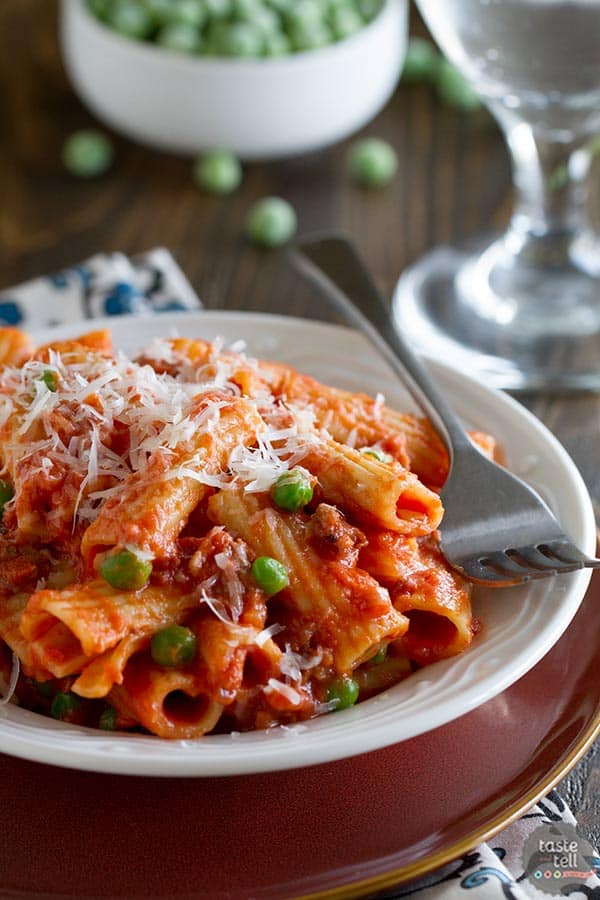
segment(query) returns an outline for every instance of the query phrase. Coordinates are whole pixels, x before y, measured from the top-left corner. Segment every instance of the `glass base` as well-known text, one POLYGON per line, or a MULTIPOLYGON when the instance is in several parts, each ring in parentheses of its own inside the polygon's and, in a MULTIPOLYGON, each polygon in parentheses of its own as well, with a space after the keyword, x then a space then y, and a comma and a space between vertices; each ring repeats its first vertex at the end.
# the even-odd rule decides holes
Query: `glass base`
POLYGON ((547 269, 541 274, 537 265, 529 266, 508 253, 505 241, 501 239, 487 246, 462 250, 448 247, 436 248, 404 273, 398 282, 393 301, 393 316, 397 327, 416 349, 437 358, 448 361, 498 387, 513 391, 600 391, 600 279, 592 272, 585 272, 575 264, 547 269))

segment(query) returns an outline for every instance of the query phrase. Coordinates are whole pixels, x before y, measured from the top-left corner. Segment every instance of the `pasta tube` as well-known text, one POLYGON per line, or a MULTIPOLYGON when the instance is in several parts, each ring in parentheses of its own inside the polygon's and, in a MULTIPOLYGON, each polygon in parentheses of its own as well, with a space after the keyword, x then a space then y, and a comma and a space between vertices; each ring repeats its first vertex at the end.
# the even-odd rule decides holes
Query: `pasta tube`
POLYGON ((30 597, 20 619, 21 633, 28 643, 26 660, 29 665, 46 670, 56 677, 81 671, 82 666, 129 635, 151 634, 167 624, 179 621, 189 609, 197 606, 197 600, 173 588, 149 586, 142 591, 118 592, 100 580, 61 590, 40 590, 30 597))
POLYGON ((227 529, 243 538, 258 556, 266 555, 276 559, 287 569, 290 584, 281 595, 302 621, 308 620, 317 640, 332 649, 333 665, 338 672, 347 672, 375 653, 382 642, 398 638, 407 628, 407 620, 392 607, 388 592, 364 571, 335 561, 323 560, 306 541, 306 518, 301 514, 283 514, 274 509, 264 496, 244 494, 241 490, 227 490, 210 497, 208 509, 211 520, 225 525, 227 529))
POLYGON ((157 453, 147 470, 136 473, 126 480, 118 494, 105 502, 99 515, 83 535, 81 550, 86 565, 90 568, 97 553, 118 545, 132 545, 150 555, 161 558, 175 554, 174 543, 192 511, 210 489, 201 476, 214 474, 226 468, 230 453, 241 442, 252 442, 262 420, 254 406, 246 400, 232 400, 221 395, 212 395, 200 399, 197 412, 199 416, 211 409, 211 403, 226 402, 219 410, 218 427, 201 430, 195 438, 175 447, 172 454, 157 453), (178 466, 185 474, 177 475, 178 466))
POLYGON ((436 529, 442 519, 443 509, 439 496, 424 486, 415 475, 394 462, 383 462, 373 456, 338 443, 324 436, 312 447, 302 461, 303 466, 317 476, 325 498, 349 512, 359 521, 407 534, 427 534, 436 529))

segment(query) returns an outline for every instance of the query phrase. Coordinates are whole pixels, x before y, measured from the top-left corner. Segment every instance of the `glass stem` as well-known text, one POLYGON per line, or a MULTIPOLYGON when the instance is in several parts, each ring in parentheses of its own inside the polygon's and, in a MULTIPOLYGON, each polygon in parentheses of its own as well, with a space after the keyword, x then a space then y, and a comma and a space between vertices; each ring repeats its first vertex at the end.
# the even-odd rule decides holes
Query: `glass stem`
POLYGON ((506 236, 507 248, 524 262, 540 266, 556 267, 573 264, 573 242, 589 231, 586 213, 586 179, 590 156, 582 146, 582 139, 556 140, 535 132, 529 124, 503 111, 494 110, 504 130, 511 155, 516 193, 515 207, 506 236))

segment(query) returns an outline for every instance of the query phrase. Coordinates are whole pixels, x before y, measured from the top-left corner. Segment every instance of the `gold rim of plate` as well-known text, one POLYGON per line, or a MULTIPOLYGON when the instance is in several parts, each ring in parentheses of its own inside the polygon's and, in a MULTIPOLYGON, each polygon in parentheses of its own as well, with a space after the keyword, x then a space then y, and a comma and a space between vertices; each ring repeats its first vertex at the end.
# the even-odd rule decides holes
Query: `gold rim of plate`
POLYGON ((562 780, 583 756, 600 735, 600 707, 585 730, 579 742, 561 763, 550 770, 549 774, 519 800, 509 805, 503 813, 495 817, 484 827, 476 829, 463 838, 406 866, 325 890, 297 896, 296 900, 349 900, 363 896, 368 892, 380 891, 398 886, 425 875, 459 858, 479 844, 484 842, 515 821, 562 780))

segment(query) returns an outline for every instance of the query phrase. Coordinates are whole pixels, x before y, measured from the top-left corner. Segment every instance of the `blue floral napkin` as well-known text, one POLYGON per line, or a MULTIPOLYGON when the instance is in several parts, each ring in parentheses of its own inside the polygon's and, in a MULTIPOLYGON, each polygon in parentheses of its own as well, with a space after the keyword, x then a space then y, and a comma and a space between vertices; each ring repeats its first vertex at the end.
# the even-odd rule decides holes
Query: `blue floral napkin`
POLYGON ((370 900, 400 900, 405 897, 421 900, 533 900, 542 900, 568 896, 576 900, 600 900, 600 855, 576 833, 576 819, 556 791, 551 791, 546 798, 485 844, 481 844, 465 855, 424 878, 373 896, 370 900), (545 851, 545 847, 561 847, 565 841, 574 848, 569 853, 545 851), (538 852, 541 844, 545 852, 538 852))
MULTIPOLYGON (((556 896, 568 896, 600 899, 600 856, 575 834, 575 819, 559 795, 552 791, 548 797, 486 844, 481 844, 466 855, 423 879, 377 895, 378 900, 392 900, 413 896, 423 900, 526 900, 556 896), (578 843, 576 856, 548 854, 540 859, 534 852, 540 841, 567 840, 578 843), (579 874, 575 884, 567 878, 570 862, 577 862, 579 874)), ((51 276, 41 277, 0 293, 0 325, 19 325, 31 331, 49 326, 99 317, 132 314, 147 316, 162 312, 199 310, 203 305, 170 253, 165 248, 158 248, 131 258, 119 253, 97 255, 82 263, 51 276)))
POLYGON ((40 277, 0 293, 0 326, 19 326, 33 331, 53 325, 65 324, 91 318, 129 314, 148 315, 164 312, 199 310, 202 304, 171 254, 165 248, 156 248, 146 253, 130 258, 120 253, 98 254, 82 263, 50 276, 40 277))

